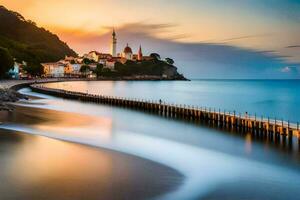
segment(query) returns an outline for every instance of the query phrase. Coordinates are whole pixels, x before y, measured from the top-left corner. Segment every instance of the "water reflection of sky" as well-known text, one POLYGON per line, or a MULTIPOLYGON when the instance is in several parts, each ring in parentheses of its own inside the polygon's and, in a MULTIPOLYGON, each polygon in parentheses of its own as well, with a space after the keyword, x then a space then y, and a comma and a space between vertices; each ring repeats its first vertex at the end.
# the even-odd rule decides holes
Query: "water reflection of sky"
MULTIPOLYGON (((91 104, 85 104, 74 101, 53 98, 49 99, 34 100, 45 105, 36 104, 36 107, 46 108, 64 112, 54 114, 61 120, 48 118, 49 122, 31 126, 23 125, 10 125, 5 128, 20 130, 35 134, 112 149, 147 158, 174 168, 186 176, 186 180, 182 187, 174 193, 167 194, 166 199, 189 199, 201 195, 206 195, 225 184, 231 184, 239 186, 238 182, 247 183, 256 183, 253 187, 262 185, 265 189, 255 197, 267 194, 272 196, 279 188, 284 196, 300 195, 297 187, 300 182, 300 176, 297 169, 298 161, 293 159, 283 151, 276 151, 267 144, 253 143, 250 136, 246 136, 246 140, 235 135, 222 134, 218 131, 185 123, 169 120, 143 113, 123 109, 91 104), (73 128, 71 132, 68 126, 71 122, 73 128), (56 121, 55 126, 51 125, 52 120, 56 121), (76 122, 80 118, 84 118, 76 122)), ((232 195, 240 190, 232 191, 232 195)), ((28 90, 22 90, 31 94, 28 90)))
POLYGON ((194 80, 189 82, 185 81, 176 81, 172 82, 160 81, 105 81, 74 82, 54 83, 47 84, 47 86, 77 91, 116 96, 152 100, 157 100, 161 99, 166 102, 173 103, 199 106, 203 106, 230 111, 235 111, 242 113, 247 112, 253 114, 268 116, 272 118, 282 118, 286 120, 291 120, 295 122, 300 121, 300 109, 298 105, 300 98, 299 92, 300 88, 299 80, 194 80))
POLYGON ((30 136, 25 134, 14 132, 9 132, 1 129, 0 140, 0 199, 29 199, 36 200, 43 199, 47 200, 58 199, 64 200, 75 199, 107 199, 115 199, 119 196, 128 199, 143 199, 157 196, 175 188, 180 184, 182 177, 176 172, 149 161, 135 157, 111 151, 60 141, 38 136, 30 136), (151 169, 153 173, 157 173, 163 180, 156 180, 147 169, 151 169), (145 188, 148 187, 148 191, 142 191, 139 187, 145 188), (169 182, 172 177, 174 182, 169 182))

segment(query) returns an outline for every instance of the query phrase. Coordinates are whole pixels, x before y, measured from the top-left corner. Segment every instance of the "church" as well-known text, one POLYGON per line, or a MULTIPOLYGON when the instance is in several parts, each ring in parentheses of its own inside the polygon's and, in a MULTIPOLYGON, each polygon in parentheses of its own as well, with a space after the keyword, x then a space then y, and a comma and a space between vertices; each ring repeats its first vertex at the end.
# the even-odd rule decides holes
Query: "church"
POLYGON ((114 29, 112 33, 111 48, 111 54, 113 58, 121 58, 122 62, 126 62, 128 60, 138 61, 142 61, 143 59, 142 49, 141 44, 137 53, 138 54, 133 54, 132 48, 127 44, 122 53, 117 54, 117 39, 115 30, 114 29))
POLYGON ((113 28, 110 48, 110 53, 100 53, 96 51, 92 51, 87 54, 84 54, 82 58, 86 58, 93 61, 98 63, 103 64, 104 68, 107 68, 111 70, 114 70, 115 64, 118 62, 125 64, 128 60, 136 62, 140 62, 144 60, 149 60, 154 59, 149 56, 143 56, 141 44, 136 54, 133 53, 132 49, 129 45, 127 42, 127 44, 124 48, 124 49, 121 53, 117 53, 117 36, 115 31, 113 28))

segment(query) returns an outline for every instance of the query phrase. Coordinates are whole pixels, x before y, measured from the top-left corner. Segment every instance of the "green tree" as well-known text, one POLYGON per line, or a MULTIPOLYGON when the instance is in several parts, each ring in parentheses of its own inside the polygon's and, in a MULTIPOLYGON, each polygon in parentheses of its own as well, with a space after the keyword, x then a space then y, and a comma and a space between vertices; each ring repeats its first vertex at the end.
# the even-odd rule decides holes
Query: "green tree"
POLYGON ((165 60, 168 64, 173 65, 175 63, 173 59, 169 58, 165 58, 165 60))
POLYGON ((104 68, 102 71, 102 75, 105 77, 116 77, 120 75, 118 73, 107 68, 104 68))
POLYGON ((83 61, 84 64, 87 65, 93 63, 93 61, 87 58, 84 58, 83 61))
POLYGON ((0 47, 0 77, 3 78, 9 70, 10 69, 13 67, 14 63, 13 57, 10 55, 7 49, 0 47))
POLYGON ((41 76, 39 75, 43 74, 43 67, 39 64, 33 62, 31 63, 27 63, 27 64, 23 69, 28 73, 33 76, 41 76))
POLYGON ((80 72, 84 73, 89 71, 90 70, 90 66, 88 65, 82 65, 80 69, 80 72))
POLYGON ((95 72, 98 78, 100 76, 103 68, 103 64, 99 64, 101 63, 97 64, 95 71, 95 72))
POLYGON ((69 48, 67 44, 59 39, 58 36, 42 28, 37 27, 33 22, 25 19, 18 13, 8 10, 4 7, 0 5, 0 46, 7 49, 12 57, 18 62, 25 61, 35 66, 28 65, 30 71, 34 73, 38 72, 41 68, 40 63, 55 62, 62 59, 66 56, 78 56, 73 50, 69 48))
POLYGON ((151 57, 156 60, 160 60, 161 58, 159 54, 157 53, 151 53, 150 56, 151 57))
POLYGON ((83 72, 86 77, 87 75, 90 70, 90 66, 88 65, 82 65, 80 69, 80 71, 82 74, 83 72))

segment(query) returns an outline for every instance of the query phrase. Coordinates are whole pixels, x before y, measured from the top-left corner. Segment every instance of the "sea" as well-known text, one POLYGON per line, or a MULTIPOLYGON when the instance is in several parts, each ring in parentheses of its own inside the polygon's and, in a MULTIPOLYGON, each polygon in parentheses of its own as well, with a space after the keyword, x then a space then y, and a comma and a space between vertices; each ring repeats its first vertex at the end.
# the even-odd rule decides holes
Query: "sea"
POLYGON ((96 94, 143 100, 156 101, 162 100, 167 103, 181 105, 200 107, 218 111, 235 112, 238 114, 243 114, 247 112, 251 115, 259 117, 268 117, 275 119, 290 121, 295 123, 300 120, 300 80, 193 80, 191 81, 107 81, 99 82, 95 81, 85 82, 73 82, 53 83, 47 84, 47 86, 75 91, 86 92, 96 94))
MULTIPOLYGON (((50 138, 58 141, 112 151, 149 161, 149 164, 134 164, 142 161, 133 161, 126 168, 135 168, 129 173, 118 168, 119 176, 141 174, 148 172, 154 179, 145 178, 146 183, 131 186, 127 193, 136 194, 137 199, 181 199, 185 200, 194 199, 297 199, 300 195, 300 149, 299 140, 296 136, 292 138, 277 140, 261 135, 248 132, 243 133, 219 129, 208 125, 171 119, 149 113, 129 109, 63 99, 33 92, 28 87, 19 91, 31 96, 31 100, 17 103, 19 113, 23 113, 19 119, 15 116, 7 116, 7 122, 1 125, 2 129, 21 132, 36 136, 50 138), (165 170, 157 170, 154 163, 165 166, 165 170), (141 191, 148 192, 150 196, 139 196, 141 191), (157 192, 164 185, 165 190, 157 192), (160 179, 163 185, 159 185, 160 179)), ((161 101, 172 104, 185 105, 225 111, 234 111, 242 114, 246 112, 252 115, 288 120, 295 123, 300 121, 300 80, 193 80, 189 81, 82 81, 49 83, 44 86, 88 93, 152 101, 161 101)), ((93 190, 94 199, 100 199, 103 190, 93 190)), ((84 184, 91 184, 90 180, 81 177, 84 184)), ((93 185, 82 191, 89 193, 93 185)), ((92 161, 94 154, 87 153, 92 161)), ((83 166, 88 166, 90 162, 83 162, 83 166)), ((107 171, 114 166, 109 164, 107 171)), ((120 195, 114 199, 123 199, 120 195)), ((54 166, 48 165, 50 170, 54 166)), ((71 197, 76 200, 76 195, 71 197)), ((30 178, 36 175, 30 174, 30 178)), ((122 194, 126 196, 126 190, 122 194)), ((70 163, 68 167, 73 168, 70 163)))

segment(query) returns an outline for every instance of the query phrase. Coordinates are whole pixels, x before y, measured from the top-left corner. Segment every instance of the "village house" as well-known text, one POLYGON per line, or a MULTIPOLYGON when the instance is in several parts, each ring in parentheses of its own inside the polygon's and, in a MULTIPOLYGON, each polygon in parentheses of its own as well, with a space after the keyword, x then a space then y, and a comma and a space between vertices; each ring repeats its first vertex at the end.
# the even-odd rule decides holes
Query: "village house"
POLYGON ((65 58, 55 63, 43 63, 44 71, 46 77, 77 77, 83 75, 80 71, 81 66, 84 65, 83 60, 88 59, 92 62, 88 64, 91 75, 96 69, 98 64, 102 64, 105 69, 115 70, 115 64, 118 62, 125 64, 128 60, 136 62, 154 59, 149 56, 143 56, 141 44, 136 54, 134 54, 131 47, 127 44, 123 51, 117 54, 117 39, 115 31, 113 31, 112 37, 111 50, 111 54, 105 53, 100 53, 97 51, 90 51, 89 53, 85 54, 81 57, 64 56, 65 58))
POLYGON ((60 77, 64 77, 65 71, 65 64, 60 62, 55 62, 53 63, 42 63, 41 65, 43 66, 44 74, 45 77, 53 77, 57 78, 60 77))
POLYGON ((99 58, 98 56, 98 52, 94 51, 93 51, 89 52, 89 53, 84 55, 84 58, 86 58, 93 61, 98 62, 99 58))
POLYGON ((10 69, 8 73, 9 76, 14 79, 19 79, 20 67, 21 64, 20 64, 16 62, 14 62, 14 64, 13 68, 10 69))
POLYGON ((27 64, 27 63, 23 61, 22 63, 14 62, 14 66, 9 70, 8 75, 13 79, 18 79, 27 78, 28 76, 27 72, 24 69, 24 68, 27 64))
POLYGON ((111 69, 109 70, 114 70, 115 64, 117 62, 117 58, 115 58, 117 57, 106 60, 106 65, 105 63, 104 68, 111 69))

